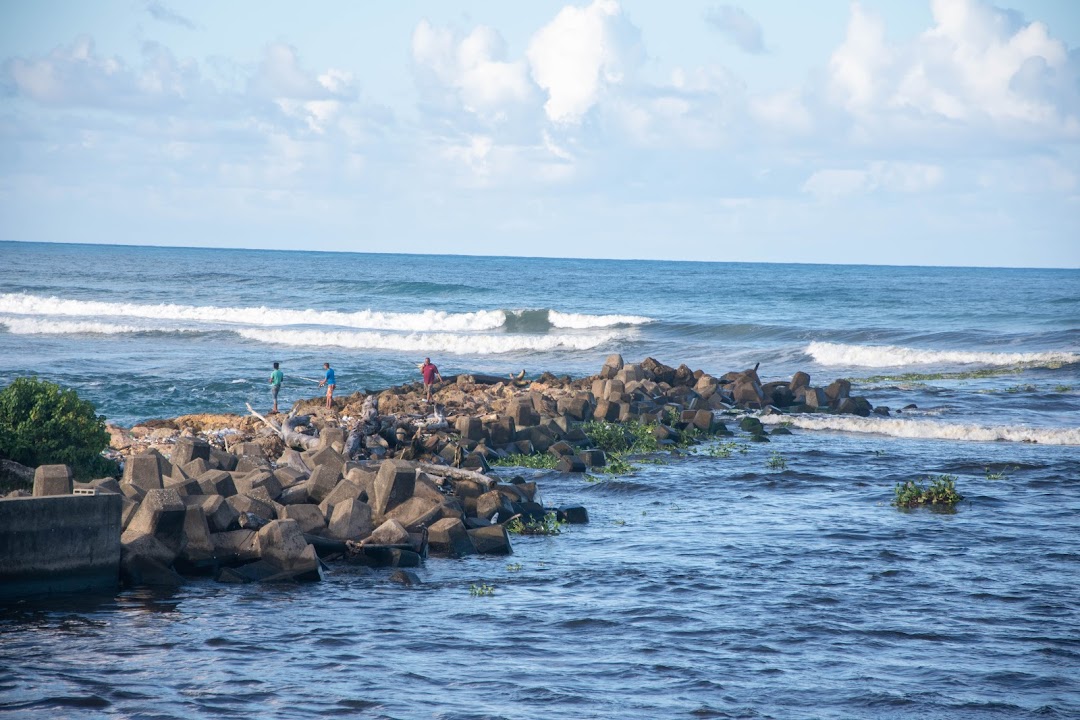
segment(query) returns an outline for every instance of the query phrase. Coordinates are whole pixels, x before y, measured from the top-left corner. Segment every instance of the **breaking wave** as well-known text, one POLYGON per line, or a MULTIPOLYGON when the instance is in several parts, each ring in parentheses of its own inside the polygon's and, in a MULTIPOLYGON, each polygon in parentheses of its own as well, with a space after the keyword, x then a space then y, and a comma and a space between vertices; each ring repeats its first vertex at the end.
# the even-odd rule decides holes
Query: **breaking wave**
POLYGON ((148 328, 90 321, 60 321, 41 319, 0 318, 0 325, 5 326, 10 334, 23 335, 43 334, 47 335, 62 334, 103 334, 107 335, 146 332, 152 330, 148 328))
POLYGON ((480 310, 472 312, 452 313, 430 309, 412 313, 365 310, 350 312, 308 309, 287 309, 264 307, 226 307, 173 304, 147 304, 77 300, 20 293, 0 294, 0 312, 28 316, 49 316, 95 318, 119 317, 123 318, 240 325, 283 327, 302 325, 410 332, 480 332, 505 328, 510 313, 518 317, 524 313, 544 314, 551 327, 570 329, 604 328, 619 325, 638 325, 652 322, 651 318, 626 315, 591 315, 559 312, 555 310, 524 311, 480 310))
POLYGON ((640 325, 655 322, 652 318, 642 316, 624 315, 590 315, 571 313, 565 313, 554 310, 548 310, 548 320, 553 327, 571 329, 581 329, 607 327, 619 325, 640 325))
POLYGON ((828 366, 897 367, 912 365, 947 364, 973 364, 1007 366, 1017 365, 1032 366, 1052 366, 1080 362, 1080 353, 1058 351, 1046 352, 1012 353, 952 351, 939 351, 893 346, 869 346, 819 342, 814 342, 807 345, 806 352, 819 364, 828 366))
POLYGON ((774 425, 789 423, 796 427, 809 430, 826 430, 867 434, 876 434, 902 438, 982 442, 1006 441, 1036 443, 1050 445, 1080 445, 1080 428, 1038 428, 1019 426, 990 426, 971 424, 948 423, 930 420, 918 420, 891 418, 866 418, 855 416, 831 416, 827 417, 794 415, 760 417, 763 424, 774 425))
POLYGON ((592 335, 464 335, 445 333, 415 333, 406 335, 372 332, 333 332, 309 330, 277 330, 241 329, 236 332, 242 337, 264 343, 293 346, 336 347, 355 349, 390 350, 420 353, 439 352, 462 355, 500 354, 524 351, 541 352, 559 349, 588 350, 618 339, 621 334, 612 332, 592 335))

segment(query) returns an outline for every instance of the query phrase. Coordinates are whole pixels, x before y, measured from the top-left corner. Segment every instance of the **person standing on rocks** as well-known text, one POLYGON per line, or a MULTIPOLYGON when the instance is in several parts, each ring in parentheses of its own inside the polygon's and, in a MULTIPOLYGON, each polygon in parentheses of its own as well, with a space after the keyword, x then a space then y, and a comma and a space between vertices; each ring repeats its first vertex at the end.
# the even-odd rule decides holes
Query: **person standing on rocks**
POLYGON ((283 380, 283 374, 279 367, 279 362, 273 362, 273 370, 269 379, 270 386, 273 403, 272 413, 278 413, 278 396, 283 380))
POLYGON ((420 368, 423 378, 426 394, 426 401, 430 404, 432 401, 432 394, 433 384, 436 378, 441 382, 442 378, 436 366, 430 362, 430 358, 425 358, 424 364, 420 368))
POLYGON ((323 366, 325 372, 323 380, 319 382, 319 387, 326 386, 326 405, 327 409, 332 409, 333 394, 336 382, 335 372, 327 361, 323 366))

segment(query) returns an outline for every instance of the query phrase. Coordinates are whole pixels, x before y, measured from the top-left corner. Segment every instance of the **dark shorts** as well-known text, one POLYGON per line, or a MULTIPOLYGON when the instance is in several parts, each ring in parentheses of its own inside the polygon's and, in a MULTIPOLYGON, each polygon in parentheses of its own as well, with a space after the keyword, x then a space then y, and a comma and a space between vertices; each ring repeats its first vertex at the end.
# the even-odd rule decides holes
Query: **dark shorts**
POLYGON ((276 401, 278 397, 281 385, 271 385, 271 393, 272 399, 276 401))

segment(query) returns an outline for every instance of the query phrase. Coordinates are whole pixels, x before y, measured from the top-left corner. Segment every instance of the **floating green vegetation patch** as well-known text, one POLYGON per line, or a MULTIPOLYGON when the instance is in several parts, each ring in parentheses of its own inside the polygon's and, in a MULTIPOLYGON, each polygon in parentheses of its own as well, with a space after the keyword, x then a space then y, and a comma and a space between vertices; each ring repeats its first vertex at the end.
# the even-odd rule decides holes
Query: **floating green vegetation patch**
POLYGON ((897 484, 895 488, 895 495, 892 504, 900 509, 909 509, 921 506, 931 506, 951 508, 964 499, 955 486, 956 476, 950 475, 940 475, 925 478, 930 484, 924 485, 915 481, 909 481, 897 484))
POLYGON ((507 533, 518 535, 556 535, 561 533, 564 523, 559 521, 555 512, 547 512, 542 519, 524 521, 519 517, 515 517, 506 524, 507 533))
POLYGON ((501 467, 522 467, 534 469, 556 469, 558 462, 558 458, 552 454, 546 453, 539 453, 530 455, 518 454, 513 454, 505 458, 501 458, 497 459, 491 463, 492 466, 501 467))
POLYGON ((895 375, 879 375, 862 378, 847 378, 852 383, 900 382, 920 382, 938 380, 956 380, 992 377, 1022 373, 1024 369, 1021 365, 1011 367, 1005 367, 983 368, 969 371, 933 373, 906 373, 895 375))
POLYGON ((773 451, 770 455, 767 464, 767 468, 774 470, 781 471, 787 468, 786 460, 783 457, 778 451, 773 451))
POLYGON ((495 594, 495 586, 487 583, 482 583, 480 584, 471 584, 469 591, 470 595, 476 597, 491 596, 495 594))
POLYGON ((510 572, 516 572, 520 571, 523 567, 521 563, 512 563, 506 565, 506 570, 510 572))

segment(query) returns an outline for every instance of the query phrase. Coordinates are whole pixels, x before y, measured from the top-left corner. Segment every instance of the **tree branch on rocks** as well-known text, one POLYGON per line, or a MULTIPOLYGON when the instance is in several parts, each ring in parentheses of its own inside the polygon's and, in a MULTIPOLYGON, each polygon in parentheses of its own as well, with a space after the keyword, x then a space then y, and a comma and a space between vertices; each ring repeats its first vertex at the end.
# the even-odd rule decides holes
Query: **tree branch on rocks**
POLYGON ((317 437, 306 435, 295 430, 296 426, 306 424, 310 416, 294 416, 291 411, 283 423, 279 424, 265 417, 254 410, 250 404, 246 404, 248 410, 255 417, 261 420, 269 427, 276 432, 287 446, 303 450, 311 450, 318 446, 319 441, 317 437))

